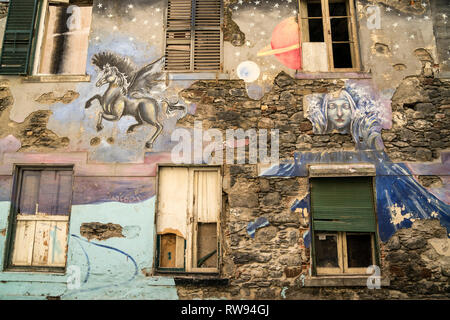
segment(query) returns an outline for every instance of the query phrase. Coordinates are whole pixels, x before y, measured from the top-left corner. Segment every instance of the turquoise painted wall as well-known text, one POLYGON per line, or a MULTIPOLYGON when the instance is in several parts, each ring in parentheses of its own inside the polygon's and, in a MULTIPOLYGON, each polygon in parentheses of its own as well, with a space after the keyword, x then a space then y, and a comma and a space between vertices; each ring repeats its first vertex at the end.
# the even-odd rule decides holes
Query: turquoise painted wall
MULTIPOLYGON (((21 299, 25 298, 44 299, 48 296, 59 296, 63 299, 178 299, 174 280, 166 277, 147 277, 142 270, 150 272, 153 264, 155 229, 154 219, 155 209, 155 196, 149 199, 138 203, 126 204, 118 202, 107 202, 96 204, 72 206, 69 235, 66 274, 52 274, 32 272, 0 272, 0 298, 7 299, 16 298, 21 299), (112 238, 102 241, 88 241, 80 235, 80 224, 90 222, 110 223, 119 224, 123 227, 124 238, 112 238), (72 288, 66 284, 75 278, 71 285, 77 287, 77 275, 79 280, 79 288, 72 288)), ((10 201, 2 201, 0 205, 0 229, 6 228, 8 214, 10 206, 10 201)), ((3 263, 6 241, 6 236, 0 236, 0 251, 3 263)))

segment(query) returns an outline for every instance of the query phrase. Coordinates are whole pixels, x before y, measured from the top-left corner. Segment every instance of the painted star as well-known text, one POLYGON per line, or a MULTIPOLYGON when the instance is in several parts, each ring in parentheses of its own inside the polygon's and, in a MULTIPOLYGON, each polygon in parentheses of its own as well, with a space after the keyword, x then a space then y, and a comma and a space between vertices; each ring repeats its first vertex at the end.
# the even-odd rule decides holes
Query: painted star
POLYGON ((131 4, 129 4, 128 7, 129 9, 133 9, 134 6, 131 4))
POLYGON ((102 2, 101 4, 100 2, 97 6, 98 8, 102 8, 103 6, 102 2))
POLYGON ((279 4, 277 3, 273 6, 276 8, 280 7, 279 6, 279 4))

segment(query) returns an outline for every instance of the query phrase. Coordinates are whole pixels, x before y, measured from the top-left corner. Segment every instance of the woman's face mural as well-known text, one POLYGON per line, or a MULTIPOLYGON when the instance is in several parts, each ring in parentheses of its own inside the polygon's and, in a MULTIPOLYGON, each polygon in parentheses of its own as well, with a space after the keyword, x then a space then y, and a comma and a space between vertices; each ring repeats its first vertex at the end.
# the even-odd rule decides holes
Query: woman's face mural
POLYGON ((380 151, 384 149, 381 133, 382 128, 377 107, 378 100, 374 100, 370 93, 363 89, 349 85, 336 91, 325 94, 312 94, 305 97, 304 105, 307 118, 312 122, 314 134, 326 134, 335 133, 352 135, 356 149, 369 150, 375 149, 380 151))
POLYGON ((331 132, 336 129, 341 133, 348 133, 350 128, 350 124, 352 119, 352 110, 349 102, 346 97, 340 94, 338 96, 329 100, 326 106, 327 117, 328 121, 328 132, 331 132))

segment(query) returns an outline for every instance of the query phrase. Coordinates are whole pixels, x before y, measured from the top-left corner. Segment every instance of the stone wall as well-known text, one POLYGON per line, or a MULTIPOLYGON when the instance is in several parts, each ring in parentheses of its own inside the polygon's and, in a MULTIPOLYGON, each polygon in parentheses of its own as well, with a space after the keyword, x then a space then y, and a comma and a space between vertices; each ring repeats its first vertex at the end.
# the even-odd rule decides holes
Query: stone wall
POLYGON ((382 135, 387 152, 392 160, 403 161, 431 161, 440 157, 440 150, 444 150, 450 148, 450 123, 448 119, 450 114, 450 81, 431 77, 415 76, 404 79, 394 94, 392 100, 392 111, 393 123, 392 130, 386 131, 382 135))
MULTIPOLYGON (((291 205, 297 199, 303 199, 308 193, 308 179, 303 177, 281 178, 270 178, 258 177, 257 165, 227 165, 224 169, 224 211, 222 215, 223 259, 223 277, 228 278, 228 283, 219 285, 177 285, 180 299, 204 298, 251 299, 383 299, 450 298, 448 279, 448 252, 443 249, 448 241, 445 228, 441 227, 438 220, 415 221, 412 228, 399 230, 387 244, 380 243, 380 251, 383 276, 390 277, 391 285, 375 291, 364 287, 304 287, 304 279, 309 276, 310 260, 310 251, 304 244, 303 235, 309 228, 309 218, 291 211, 291 205), (253 239, 246 229, 247 225, 259 218, 267 219, 268 225, 257 230, 253 239)), ((244 83, 240 81, 199 81, 182 92, 182 96, 197 104, 195 116, 187 116, 178 123, 183 126, 193 127, 194 121, 203 121, 203 129, 216 128, 224 131, 230 128, 280 129, 280 158, 292 159, 294 151, 356 150, 351 136, 342 134, 314 135, 310 121, 303 116, 303 96, 313 93, 327 93, 342 87, 344 83, 340 80, 296 80, 281 72, 275 80, 272 90, 259 101, 252 100, 247 97, 244 83)), ((392 159, 424 162, 439 158, 441 150, 448 149, 448 93, 449 83, 435 78, 422 76, 406 78, 395 92, 393 100, 394 124, 392 130, 382 130, 387 152, 392 159)), ((435 183, 427 177, 423 177, 423 183, 435 183)))

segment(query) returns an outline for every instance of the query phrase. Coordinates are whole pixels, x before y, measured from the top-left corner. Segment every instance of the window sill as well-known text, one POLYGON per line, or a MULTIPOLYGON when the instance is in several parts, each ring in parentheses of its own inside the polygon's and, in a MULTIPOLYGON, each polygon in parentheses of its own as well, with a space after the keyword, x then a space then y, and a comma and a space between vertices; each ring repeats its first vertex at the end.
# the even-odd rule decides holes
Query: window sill
POLYGON ((34 75, 32 76, 28 76, 22 79, 23 84, 24 83, 43 83, 64 82, 90 82, 91 78, 90 75, 34 75))
POLYGON ((172 277, 177 285, 179 284, 186 285, 203 285, 207 286, 211 285, 216 286, 223 286, 228 285, 230 279, 221 277, 219 273, 189 273, 177 271, 163 271, 159 270, 155 272, 155 276, 168 277, 172 277))
MULTIPOLYGON (((331 276, 324 276, 306 277, 304 280, 304 287, 367 287, 367 279, 371 276, 355 275, 333 275, 331 276)), ((381 277, 380 285, 383 287, 388 287, 390 284, 390 279, 386 277, 381 277)))
POLYGON ((178 72, 166 71, 166 74, 168 78, 168 80, 228 80, 230 79, 230 75, 226 73, 206 72, 178 72))
POLYGON ((295 78, 298 79, 370 79, 372 78, 371 73, 358 71, 352 71, 350 72, 298 72, 295 74, 295 78))
POLYGON ((68 276, 66 273, 53 271, 43 272, 42 271, 38 272, 33 270, 26 271, 22 269, 18 270, 12 269, 7 269, 0 273, 0 282, 7 281, 15 281, 38 282, 66 283, 68 276))

